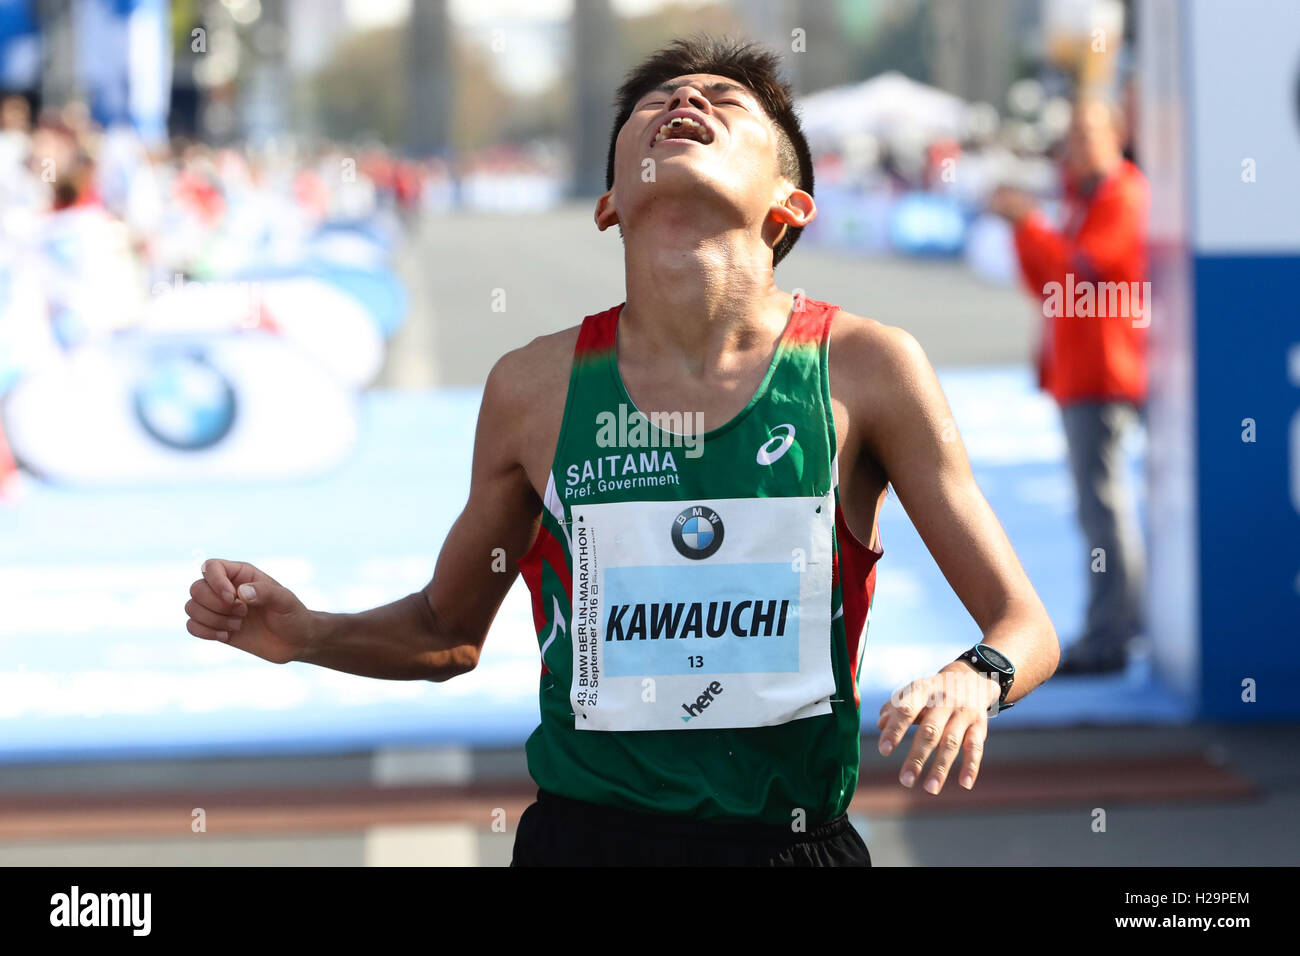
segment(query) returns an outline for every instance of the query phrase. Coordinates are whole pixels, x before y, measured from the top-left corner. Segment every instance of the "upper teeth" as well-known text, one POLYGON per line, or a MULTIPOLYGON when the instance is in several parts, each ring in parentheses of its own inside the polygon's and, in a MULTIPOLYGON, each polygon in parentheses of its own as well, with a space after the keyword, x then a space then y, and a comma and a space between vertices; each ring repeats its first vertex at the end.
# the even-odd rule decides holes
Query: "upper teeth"
POLYGON ((659 129, 655 137, 653 142, 657 143, 666 137, 668 131, 672 128, 687 125, 698 129, 707 135, 707 128, 701 124, 688 117, 678 116, 664 123, 659 129))

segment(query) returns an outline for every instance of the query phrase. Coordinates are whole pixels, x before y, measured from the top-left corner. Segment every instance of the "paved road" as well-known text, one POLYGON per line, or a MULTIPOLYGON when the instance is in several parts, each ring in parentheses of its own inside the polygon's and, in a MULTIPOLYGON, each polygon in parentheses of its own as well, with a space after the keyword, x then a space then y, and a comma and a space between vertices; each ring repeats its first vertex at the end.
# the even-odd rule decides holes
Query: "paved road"
MULTIPOLYGON (((622 247, 616 232, 597 232, 588 205, 573 203, 551 212, 535 214, 462 213, 425 219, 402 253, 398 267, 412 290, 412 315, 393 343, 380 386, 407 388, 481 384, 502 351, 524 344, 535 336, 576 324, 584 315, 602 310, 624 299, 622 247)), ((909 330, 917 337, 936 366, 1026 362, 1034 327, 1034 306, 1016 289, 991 285, 976 278, 959 262, 861 258, 802 243, 778 269, 777 278, 783 289, 802 288, 806 294, 909 330)))
MULTIPOLYGON (((522 751, 446 748, 168 762, 130 761, 0 768, 0 865, 506 865, 519 813, 531 798, 522 751), (190 809, 198 800, 208 809, 210 831, 197 839, 190 829, 190 809), (491 828, 498 816, 506 823, 503 832, 491 828)), ((863 781, 853 817, 878 866, 1008 865, 1192 867, 1294 865, 1300 838, 1300 770, 1278 757, 1296 750, 1300 732, 1293 726, 1198 727, 1073 728, 1067 731, 995 731, 976 790, 907 796, 892 780, 899 759, 879 758, 870 737, 863 738, 863 781), (1032 793, 1013 794, 1012 788, 1028 779, 1032 793), (1105 828, 1098 828, 1098 809, 1105 810, 1105 828)), ((1093 916, 1077 899, 1061 901, 1063 919, 1093 916)), ((1226 890, 1212 874, 1192 874, 1185 882, 1226 890)))

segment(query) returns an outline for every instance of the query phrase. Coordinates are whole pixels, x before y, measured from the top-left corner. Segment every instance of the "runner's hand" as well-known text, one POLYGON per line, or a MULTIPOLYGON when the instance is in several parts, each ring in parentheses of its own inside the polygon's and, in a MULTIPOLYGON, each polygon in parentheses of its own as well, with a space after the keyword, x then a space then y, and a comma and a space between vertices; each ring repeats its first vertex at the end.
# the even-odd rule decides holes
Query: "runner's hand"
POLYGON ((210 559, 202 564, 202 577, 192 584, 189 591, 191 599, 185 605, 188 633, 206 640, 218 640, 275 663, 286 663, 299 657, 310 642, 312 614, 293 593, 249 563, 210 559))
POLYGON ((909 726, 915 723, 918 727, 913 744, 900 772, 900 782, 909 789, 920 779, 927 760, 934 754, 934 760, 924 786, 927 792, 938 795, 961 753, 963 764, 960 785, 968 790, 972 788, 979 771, 988 724, 987 710, 1000 694, 998 682, 959 661, 949 665, 934 676, 915 681, 896 691, 881 708, 877 726, 881 731, 878 747, 881 754, 887 757, 903 738, 909 726))

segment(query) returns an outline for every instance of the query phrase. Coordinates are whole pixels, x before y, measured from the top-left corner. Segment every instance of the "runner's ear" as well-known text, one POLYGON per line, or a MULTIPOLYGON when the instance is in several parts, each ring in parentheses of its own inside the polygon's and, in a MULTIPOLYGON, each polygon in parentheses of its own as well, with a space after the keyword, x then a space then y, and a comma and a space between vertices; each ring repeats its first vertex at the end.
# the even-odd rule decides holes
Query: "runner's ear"
POLYGON ((804 227, 815 218, 817 212, 814 198, 808 193, 799 189, 795 189, 782 200, 774 201, 768 213, 779 222, 785 225, 796 227, 804 227))
POLYGON ((773 249, 784 237, 787 227, 801 227, 812 221, 816 214, 816 206, 811 195, 804 191, 796 189, 786 197, 779 199, 774 198, 769 208, 769 213, 762 230, 764 240, 773 249))
POLYGON ((603 231, 613 225, 620 224, 617 212, 614 207, 611 190, 603 194, 597 201, 594 219, 599 230, 603 231))

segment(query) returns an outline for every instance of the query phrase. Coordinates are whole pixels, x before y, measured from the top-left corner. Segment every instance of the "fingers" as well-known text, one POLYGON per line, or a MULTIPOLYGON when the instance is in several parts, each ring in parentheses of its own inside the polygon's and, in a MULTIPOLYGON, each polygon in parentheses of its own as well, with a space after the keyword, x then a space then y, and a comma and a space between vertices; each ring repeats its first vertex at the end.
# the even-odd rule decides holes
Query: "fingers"
POLYGON ((246 616, 248 608, 245 603, 237 599, 232 603, 220 598, 205 579, 199 579, 192 584, 190 590, 190 596, 199 605, 215 613, 228 616, 246 616))
POLYGON ((980 769, 988 727, 987 720, 981 721, 977 720, 972 723, 967 731, 962 753, 963 757, 963 769, 960 778, 960 785, 969 791, 973 786, 980 769))
POLYGON ((212 611, 192 600, 185 604, 185 610, 188 616, 197 623, 214 631, 238 631, 242 625, 242 618, 230 616, 212 611))
POLYGON ((278 611, 283 612, 291 610, 294 600, 290 591, 269 578, 265 578, 252 583, 240 584, 237 590, 239 599, 251 605, 264 607, 267 611, 278 611))
POLYGON ((223 561, 216 559, 210 559, 203 562, 201 569, 202 576, 214 593, 223 601, 227 603, 233 602, 236 596, 233 584, 223 561))
POLYGON ((911 788, 922 773, 926 762, 938 744, 952 714, 951 707, 930 707, 923 711, 917 723, 917 730, 913 744, 901 768, 899 779, 901 784, 905 787, 911 788))
POLYGON ((936 795, 941 791, 951 771, 956 764, 970 721, 961 711, 954 711, 950 716, 934 754, 933 760, 924 787, 926 792, 936 795))
POLYGON ((202 576, 190 586, 190 600, 185 606, 187 631, 196 637, 230 643, 231 635, 241 629, 243 619, 248 615, 248 605, 236 597, 235 583, 240 573, 251 567, 237 562, 226 562, 219 559, 210 559, 203 562, 201 569, 202 576))
POLYGON ((210 559, 203 562, 201 570, 203 577, 214 593, 227 603, 235 601, 236 596, 235 587, 232 579, 237 577, 244 566, 241 562, 226 562, 220 559, 210 559))
MULTIPOLYGON (((927 793, 940 793, 961 756, 962 772, 957 781, 966 791, 974 787, 984 755, 984 741, 988 739, 988 722, 981 711, 937 705, 923 709, 915 720, 918 732, 898 774, 898 782, 909 789, 922 777, 928 761, 933 757, 924 787, 927 793)), ((878 724, 887 722, 888 714, 882 713, 878 724)))
POLYGON ((962 683, 953 688, 944 683, 945 678, 937 677, 915 682, 897 691, 881 709, 876 723, 881 730, 879 751, 886 756, 899 745, 909 726, 915 723, 916 731, 912 745, 900 769, 899 780, 904 787, 911 788, 924 777, 924 791, 938 795, 961 760, 960 786, 968 790, 972 789, 979 772, 988 731, 987 718, 982 706, 971 706, 968 702, 973 692, 962 683))
POLYGON ((906 732, 925 708, 927 693, 924 683, 916 681, 895 692, 882 708, 877 725, 882 730, 878 743, 879 752, 887 757, 902 739, 906 732))
POLYGON ((197 637, 207 640, 214 640, 229 643, 229 633, 224 630, 219 631, 201 624, 192 618, 187 620, 186 627, 188 632, 197 637))

